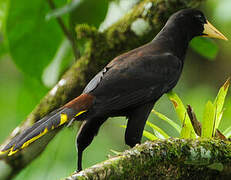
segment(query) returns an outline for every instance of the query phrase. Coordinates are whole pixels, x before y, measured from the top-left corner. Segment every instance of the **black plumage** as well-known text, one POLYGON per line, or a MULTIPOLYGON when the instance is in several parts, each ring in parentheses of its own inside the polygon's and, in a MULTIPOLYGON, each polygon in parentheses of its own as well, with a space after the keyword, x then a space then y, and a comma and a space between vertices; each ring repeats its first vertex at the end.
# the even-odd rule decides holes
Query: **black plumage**
POLYGON ((68 118, 63 123, 68 123, 73 118, 80 120, 85 120, 80 129, 77 136, 78 160, 78 170, 82 170, 82 153, 86 147, 90 144, 97 133, 100 127, 109 117, 120 116, 127 116, 128 122, 125 134, 125 143, 132 147, 136 144, 140 143, 145 123, 156 101, 165 93, 171 90, 177 83, 180 77, 184 63, 185 54, 191 39, 196 36, 205 36, 225 39, 225 37, 208 22, 202 12, 194 9, 186 9, 173 14, 169 19, 164 27, 150 43, 121 55, 117 57, 113 60, 89 82, 81 95, 68 103, 58 111, 53 113, 51 117, 46 117, 38 122, 36 124, 14 139, 2 151, 8 151, 12 154, 21 148, 24 143, 44 132, 45 127, 51 130, 54 123, 57 128, 61 122, 59 120, 62 113, 66 114, 68 118))

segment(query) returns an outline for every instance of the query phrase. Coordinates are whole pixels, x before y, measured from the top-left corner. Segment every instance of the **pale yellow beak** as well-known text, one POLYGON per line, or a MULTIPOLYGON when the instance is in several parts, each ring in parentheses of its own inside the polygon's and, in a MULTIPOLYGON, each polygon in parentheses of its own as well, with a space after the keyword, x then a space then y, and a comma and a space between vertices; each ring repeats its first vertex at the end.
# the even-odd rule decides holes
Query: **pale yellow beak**
POLYGON ((203 34, 205 34, 201 36, 205 37, 208 37, 215 38, 219 39, 228 40, 224 35, 215 28, 212 24, 207 21, 206 25, 205 23, 204 25, 204 29, 203 34))

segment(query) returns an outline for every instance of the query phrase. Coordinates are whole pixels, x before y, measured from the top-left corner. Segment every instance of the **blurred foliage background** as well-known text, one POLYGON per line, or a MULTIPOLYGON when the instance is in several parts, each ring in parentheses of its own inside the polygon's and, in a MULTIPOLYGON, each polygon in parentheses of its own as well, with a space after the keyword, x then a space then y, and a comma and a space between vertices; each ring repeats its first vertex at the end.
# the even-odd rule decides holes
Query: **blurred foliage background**
MULTIPOLYGON (((74 55, 70 44, 63 33, 55 18, 61 15, 66 25, 71 28, 73 34, 75 25, 81 23, 86 23, 97 27, 102 31, 126 13, 136 1, 124 0, 99 0, 95 1, 89 0, 67 0, 55 1, 56 6, 61 8, 55 11, 50 10, 47 1, 36 0, 32 1, 24 0, 11 2, 10 4, 9 0, 0 0, 0 112, 1 116, 0 135, 0 141, 3 141, 8 135, 32 110, 40 100, 58 80, 63 73, 74 62, 74 55), (70 3, 64 8, 62 8, 66 3, 70 3)), ((214 99, 220 87, 230 75, 231 69, 231 42, 197 39, 192 42, 186 58, 184 70, 180 80, 174 91, 179 95, 185 104, 190 104, 194 109, 197 115, 198 119, 202 119, 204 107, 208 99, 214 99)), ((77 131, 76 126, 65 129, 49 144, 44 153, 20 173, 15 179, 17 180, 24 179, 57 179, 67 176, 76 169, 76 161, 75 138, 77 131)), ((126 124, 125 118, 114 118, 108 120, 101 129, 98 135, 93 142, 84 153, 83 165, 85 168, 106 159, 108 154, 112 154, 110 150, 123 151, 128 148, 124 143, 124 129, 119 126, 126 124)), ((209 0, 200 7, 200 8, 206 15, 210 22, 226 36, 231 40, 231 14, 230 10, 231 4, 231 0, 209 0)), ((155 106, 155 109, 179 123, 179 122, 171 104, 166 96, 163 96, 155 106)), ((231 114, 231 93, 229 93, 224 107, 225 107, 224 117, 219 128, 220 130, 224 130, 230 124, 231 114)), ((177 132, 168 125, 153 114, 148 119, 163 129, 171 136, 178 136, 177 132)), ((81 53, 82 42, 77 42, 81 53)))

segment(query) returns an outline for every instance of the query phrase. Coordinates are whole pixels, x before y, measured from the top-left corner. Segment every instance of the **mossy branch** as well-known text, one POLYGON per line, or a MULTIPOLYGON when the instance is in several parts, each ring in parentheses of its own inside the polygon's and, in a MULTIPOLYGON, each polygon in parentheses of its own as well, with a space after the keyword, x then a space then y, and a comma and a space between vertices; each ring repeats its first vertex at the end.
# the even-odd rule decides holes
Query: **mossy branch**
MULTIPOLYGON (((63 105, 67 102, 80 94, 88 81, 114 57, 124 52, 137 47, 151 40, 157 33, 164 24, 170 15, 180 9, 198 6, 203 0, 141 0, 133 9, 116 23, 103 32, 98 32, 97 30, 86 25, 82 25, 77 28, 79 38, 83 38, 87 39, 87 43, 85 52, 70 69, 66 72, 58 83, 41 101, 21 125, 14 129, 10 136, 5 141, 2 146, 6 144, 11 139, 40 119, 47 114, 63 105), (143 31, 136 31, 134 23, 141 18, 145 23, 147 28, 143 31)), ((9 179, 11 178, 32 161, 44 150, 46 146, 56 133, 49 133, 43 138, 41 138, 39 146, 33 145, 18 153, 11 157, 4 155, 0 155, 0 171, 1 179, 9 179)))
POLYGON ((227 141, 207 139, 192 139, 194 140, 186 139, 169 139, 165 140, 157 140, 153 142, 148 141, 131 149, 126 151, 119 155, 111 158, 101 163, 95 165, 78 173, 72 175, 66 178, 66 180, 80 180, 91 179, 95 180, 112 179, 137 179, 135 180, 144 179, 183 179, 187 178, 192 179, 227 179, 231 177, 231 143, 227 141))

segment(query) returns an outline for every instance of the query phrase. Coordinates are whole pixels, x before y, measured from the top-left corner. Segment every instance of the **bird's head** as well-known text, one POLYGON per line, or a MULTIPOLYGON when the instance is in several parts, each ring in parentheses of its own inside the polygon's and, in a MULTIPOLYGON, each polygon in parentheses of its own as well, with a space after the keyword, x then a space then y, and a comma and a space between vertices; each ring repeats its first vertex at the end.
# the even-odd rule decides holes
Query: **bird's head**
POLYGON ((169 21, 174 24, 181 28, 183 31, 187 32, 187 35, 190 39, 196 36, 199 36, 208 37, 226 40, 228 40, 227 38, 212 25, 209 22, 201 11, 194 9, 185 9, 177 12, 170 17, 169 21))

